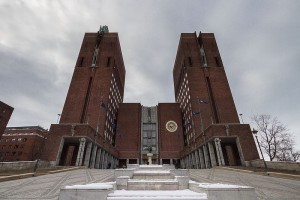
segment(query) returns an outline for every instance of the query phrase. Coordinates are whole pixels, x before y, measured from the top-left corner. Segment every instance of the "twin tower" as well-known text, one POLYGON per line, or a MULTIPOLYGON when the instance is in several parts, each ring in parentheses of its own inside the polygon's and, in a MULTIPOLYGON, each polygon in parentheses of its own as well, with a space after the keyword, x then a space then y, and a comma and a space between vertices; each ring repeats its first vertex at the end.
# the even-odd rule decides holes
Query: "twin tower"
POLYGON ((85 166, 93 168, 110 168, 123 167, 129 164, 146 164, 150 161, 154 164, 172 164, 180 168, 208 168, 216 166, 246 165, 248 161, 259 158, 258 154, 249 125, 240 123, 216 41, 213 33, 200 33, 197 37, 196 33, 182 33, 180 39, 173 71, 175 103, 161 103, 152 107, 143 106, 139 103, 123 103, 125 78, 126 71, 124 65, 120 43, 117 33, 110 33, 107 26, 103 26, 97 33, 85 33, 59 123, 51 125, 49 136, 43 152, 43 160, 48 160, 53 165, 78 166, 85 166))

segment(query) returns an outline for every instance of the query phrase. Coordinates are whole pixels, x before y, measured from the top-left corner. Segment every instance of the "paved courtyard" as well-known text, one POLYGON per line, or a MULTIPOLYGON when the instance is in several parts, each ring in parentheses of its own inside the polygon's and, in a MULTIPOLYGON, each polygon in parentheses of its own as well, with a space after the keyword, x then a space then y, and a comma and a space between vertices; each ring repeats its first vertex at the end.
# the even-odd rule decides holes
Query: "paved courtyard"
POLYGON ((30 200, 28 199, 43 200, 51 200, 58 199, 58 196, 60 188, 66 185, 83 184, 91 183, 96 182, 104 182, 113 181, 114 177, 114 170, 108 170, 86 169, 80 169, 71 171, 41 176, 12 181, 0 182, 0 200, 10 199, 8 200, 17 199, 23 199, 30 200))
POLYGON ((218 169, 190 170, 191 179, 195 180, 199 182, 219 182, 232 184, 239 185, 250 186, 254 187, 258 196, 258 199, 267 200, 300 200, 300 181, 266 176, 249 173, 233 171, 222 169, 217 168, 218 169))
MULTIPOLYGON (((83 184, 95 182, 107 182, 113 180, 114 172, 113 170, 85 169, 73 170, 75 171, 64 172, 19 180, 0 182, 0 200, 10 199, 8 200, 17 199, 27 199, 51 200, 58 199, 59 191, 61 187, 66 185, 83 184)), ((269 177, 250 173, 239 172, 221 169, 204 169, 200 170, 190 170, 191 179, 201 182, 218 182, 242 185, 255 186, 259 199, 263 199, 282 200, 287 199, 291 200, 296 199, 300 199, 300 181, 273 177, 269 177)))

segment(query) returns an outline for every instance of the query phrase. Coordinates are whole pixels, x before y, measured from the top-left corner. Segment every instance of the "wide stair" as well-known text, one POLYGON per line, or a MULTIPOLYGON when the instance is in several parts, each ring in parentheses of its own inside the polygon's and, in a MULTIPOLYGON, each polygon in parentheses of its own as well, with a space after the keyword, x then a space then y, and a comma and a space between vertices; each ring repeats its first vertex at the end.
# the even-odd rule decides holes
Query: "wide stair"
POLYGON ((207 199, 207 195, 204 193, 198 193, 188 190, 179 190, 171 191, 149 190, 144 191, 136 190, 117 190, 113 193, 109 194, 107 200, 129 200, 127 199, 134 200, 154 200, 152 199, 159 200, 203 200, 207 199))
POLYGON ((159 200, 186 200, 207 199, 207 195, 204 193, 199 193, 186 189, 181 189, 180 182, 178 177, 171 173, 170 168, 160 165, 153 165, 151 166, 140 166, 133 171, 132 175, 119 177, 122 183, 118 185, 118 180, 117 183, 117 189, 112 193, 108 194, 107 200, 123 200, 127 199, 134 200, 148 200, 152 199, 159 200))

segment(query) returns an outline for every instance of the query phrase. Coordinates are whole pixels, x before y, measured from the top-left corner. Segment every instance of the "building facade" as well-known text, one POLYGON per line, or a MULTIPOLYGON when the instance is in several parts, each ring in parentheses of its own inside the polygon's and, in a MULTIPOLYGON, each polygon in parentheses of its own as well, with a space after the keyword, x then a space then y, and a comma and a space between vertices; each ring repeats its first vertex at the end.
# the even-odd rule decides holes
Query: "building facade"
POLYGON ((214 35, 210 33, 182 33, 180 39, 173 71, 175 102, 171 103, 160 103, 155 106, 144 106, 139 103, 123 103, 125 76, 125 69, 118 34, 109 32, 105 25, 96 33, 86 33, 79 53, 59 124, 51 124, 50 133, 41 158, 49 161, 54 165, 66 165, 87 166, 93 168, 109 168, 122 167, 128 164, 146 164, 150 161, 155 164, 172 164, 182 168, 207 168, 219 165, 245 165, 246 161, 259 158, 258 154, 249 125, 240 123, 221 58, 214 35))
POLYGON ((4 132, 6 127, 13 112, 14 108, 6 104, 1 101, 0 102, 0 138, 1 140, 2 135, 4 132))
POLYGON ((33 161, 40 158, 42 153, 42 149, 45 144, 48 135, 48 131, 39 126, 27 126, 25 127, 7 127, 0 141, 0 162, 24 161, 33 161))

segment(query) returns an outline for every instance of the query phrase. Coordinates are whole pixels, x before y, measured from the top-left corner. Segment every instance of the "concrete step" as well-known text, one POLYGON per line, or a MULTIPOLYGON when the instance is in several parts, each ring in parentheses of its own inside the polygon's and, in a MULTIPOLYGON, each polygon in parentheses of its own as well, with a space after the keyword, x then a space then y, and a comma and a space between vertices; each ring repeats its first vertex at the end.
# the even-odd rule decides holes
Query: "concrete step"
POLYGON ((153 170, 148 171, 146 170, 143 171, 141 170, 137 171, 135 171, 133 175, 133 179, 170 179, 174 178, 171 174, 169 170, 155 170, 157 171, 153 170))
POLYGON ((112 193, 108 194, 107 200, 154 200, 152 199, 159 200, 207 200, 207 195, 204 193, 197 193, 190 190, 182 190, 162 191, 155 191, 151 190, 139 191, 133 191, 117 190, 112 193))
POLYGON ((179 189, 179 185, 177 180, 171 179, 157 179, 147 180, 129 179, 127 185, 128 190, 177 190, 179 189))

